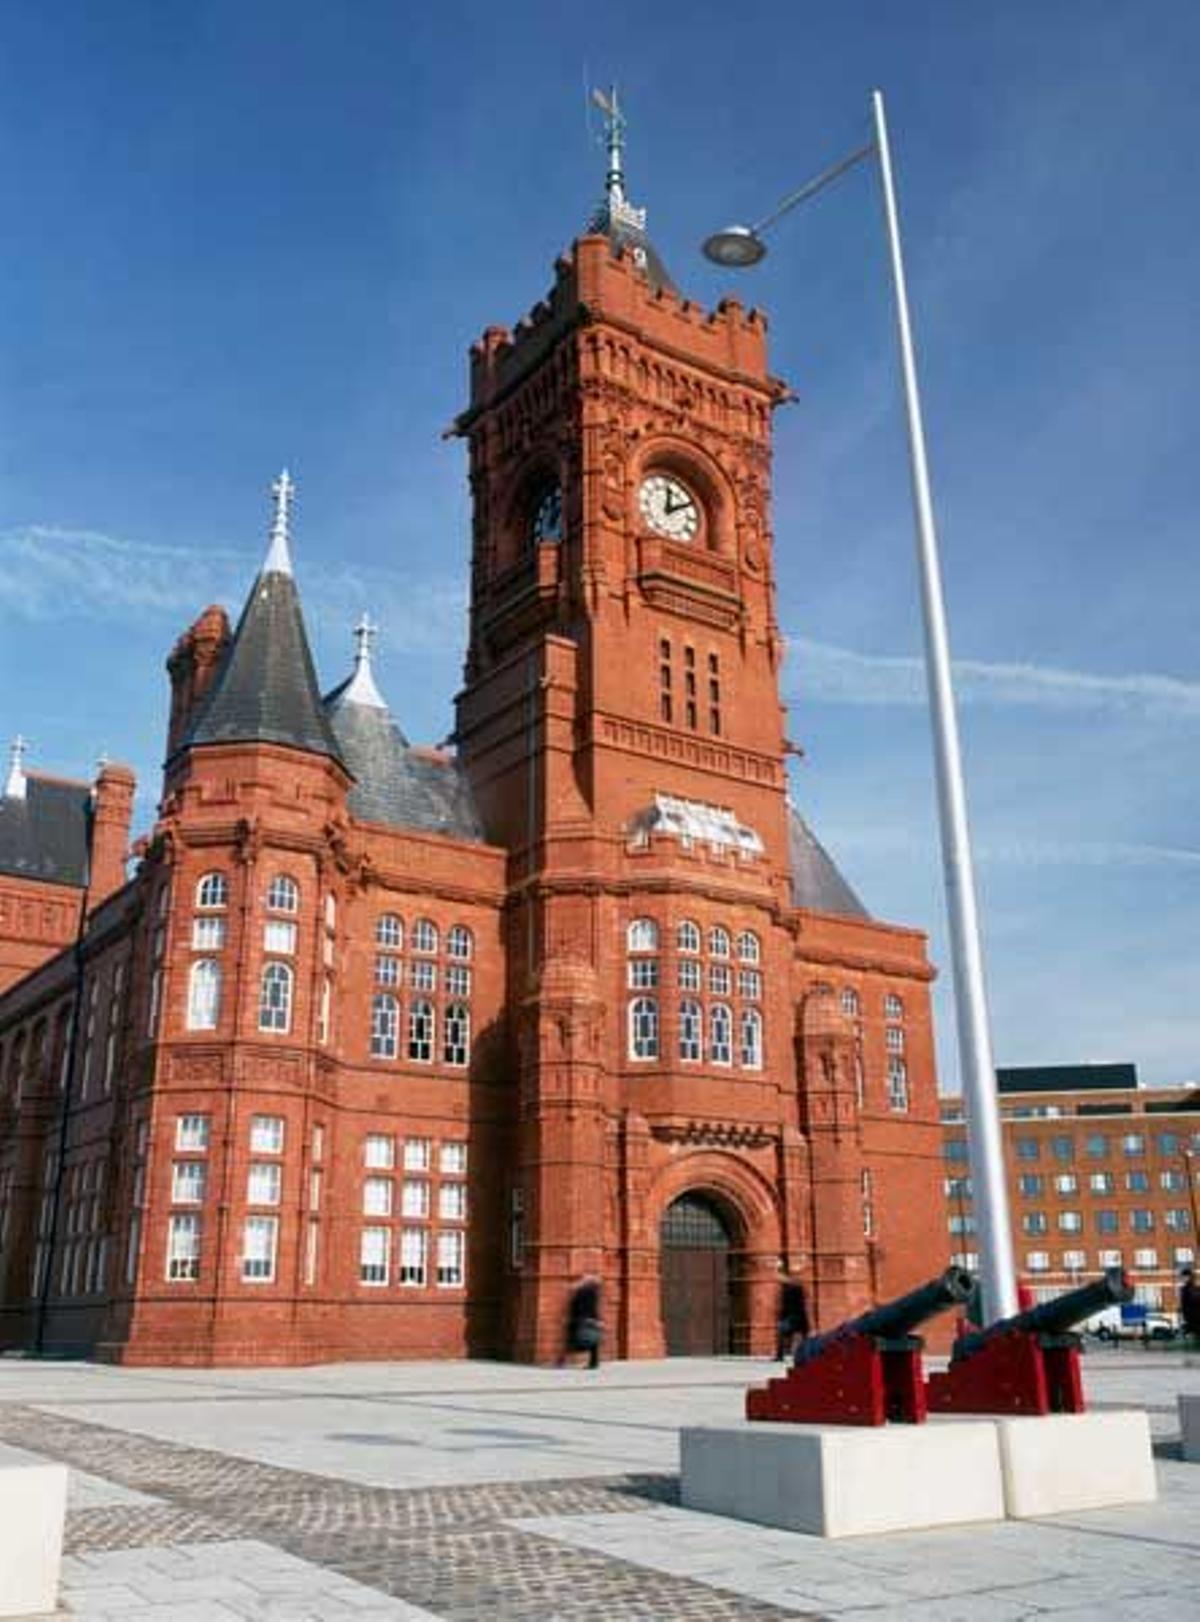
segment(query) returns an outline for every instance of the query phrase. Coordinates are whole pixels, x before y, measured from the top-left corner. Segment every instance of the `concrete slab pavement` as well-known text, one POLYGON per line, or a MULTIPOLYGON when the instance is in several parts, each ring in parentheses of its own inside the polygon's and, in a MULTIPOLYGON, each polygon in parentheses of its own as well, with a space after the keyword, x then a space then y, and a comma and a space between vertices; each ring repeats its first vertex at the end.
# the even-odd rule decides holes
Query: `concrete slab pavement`
POLYGON ((1120 1351, 1086 1358, 1085 1381, 1097 1407, 1138 1400, 1150 1410, 1161 1496, 1158 1503, 1027 1523, 851 1539, 835 1545, 677 1508, 678 1428, 738 1417, 746 1384, 763 1379, 769 1365, 748 1359, 608 1365, 596 1373, 490 1364, 346 1365, 294 1370, 137 1370, 0 1360, 0 1437, 71 1466, 65 1591, 73 1615, 186 1622, 193 1617, 423 1616, 448 1619, 697 1618, 761 1622, 794 1615, 988 1619, 1042 1614, 1193 1617, 1200 1550, 1200 1467, 1178 1463, 1176 1392, 1200 1392, 1200 1362, 1120 1351))

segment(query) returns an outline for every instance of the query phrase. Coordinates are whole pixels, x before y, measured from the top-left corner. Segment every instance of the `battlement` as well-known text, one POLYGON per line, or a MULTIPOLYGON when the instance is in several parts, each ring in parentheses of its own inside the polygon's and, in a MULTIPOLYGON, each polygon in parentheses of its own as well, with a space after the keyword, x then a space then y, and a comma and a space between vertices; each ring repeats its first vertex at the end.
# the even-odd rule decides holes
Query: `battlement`
POLYGON ((637 332, 642 339, 679 358, 724 374, 732 381, 762 389, 774 398, 782 396, 784 386, 770 376, 767 367, 767 318, 758 308, 745 308, 737 298, 723 298, 712 311, 668 287, 654 287, 629 250, 614 251, 607 237, 592 234, 577 239, 569 252, 557 259, 554 288, 512 327, 489 326, 470 351, 471 405, 454 426, 463 432, 476 412, 497 400, 541 362, 555 343, 570 329, 600 321, 637 332))

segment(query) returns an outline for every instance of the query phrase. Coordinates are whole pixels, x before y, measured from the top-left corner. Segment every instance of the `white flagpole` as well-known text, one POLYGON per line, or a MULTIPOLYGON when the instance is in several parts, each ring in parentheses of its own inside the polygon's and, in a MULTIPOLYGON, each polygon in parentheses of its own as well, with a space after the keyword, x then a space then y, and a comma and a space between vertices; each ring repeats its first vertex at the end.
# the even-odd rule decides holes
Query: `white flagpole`
POLYGON ((983 972, 978 915, 938 552, 882 92, 873 92, 874 121, 894 287, 899 344, 907 411, 925 641, 926 671, 933 732, 943 862, 950 935, 962 1080, 986 1320, 1010 1316, 1018 1310, 1001 1132, 983 972))

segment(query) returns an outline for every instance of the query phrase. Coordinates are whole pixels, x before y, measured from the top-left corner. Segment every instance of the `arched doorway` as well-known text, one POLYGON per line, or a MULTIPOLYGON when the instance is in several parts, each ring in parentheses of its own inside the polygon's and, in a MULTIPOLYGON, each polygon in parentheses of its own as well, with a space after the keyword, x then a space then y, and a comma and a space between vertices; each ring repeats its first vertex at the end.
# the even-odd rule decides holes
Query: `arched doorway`
POLYGON ((718 1207, 702 1194, 686 1193, 672 1202, 663 1215, 660 1238, 661 1309, 666 1351, 669 1356, 701 1356, 728 1353, 731 1349, 731 1233, 718 1207))

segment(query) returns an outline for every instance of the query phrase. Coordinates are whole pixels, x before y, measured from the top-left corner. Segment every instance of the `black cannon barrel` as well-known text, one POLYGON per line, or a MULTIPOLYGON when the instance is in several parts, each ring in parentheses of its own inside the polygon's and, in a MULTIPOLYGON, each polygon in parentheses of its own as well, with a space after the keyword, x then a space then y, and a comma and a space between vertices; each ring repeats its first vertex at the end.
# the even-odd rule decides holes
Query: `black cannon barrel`
POLYGON ((949 1307, 967 1301, 974 1284, 973 1275, 959 1266, 950 1266, 939 1276, 905 1295, 868 1311, 825 1334, 807 1339, 798 1350, 795 1362, 800 1365, 819 1355, 830 1344, 856 1334, 898 1339, 909 1333, 923 1322, 949 1307))
POLYGON ((958 1358, 968 1355, 999 1334, 1017 1330, 1029 1333, 1063 1334, 1095 1312, 1111 1305, 1131 1301, 1135 1292, 1121 1267, 1111 1267, 1098 1279, 993 1324, 982 1330, 962 1337, 954 1344, 953 1357, 958 1358))

